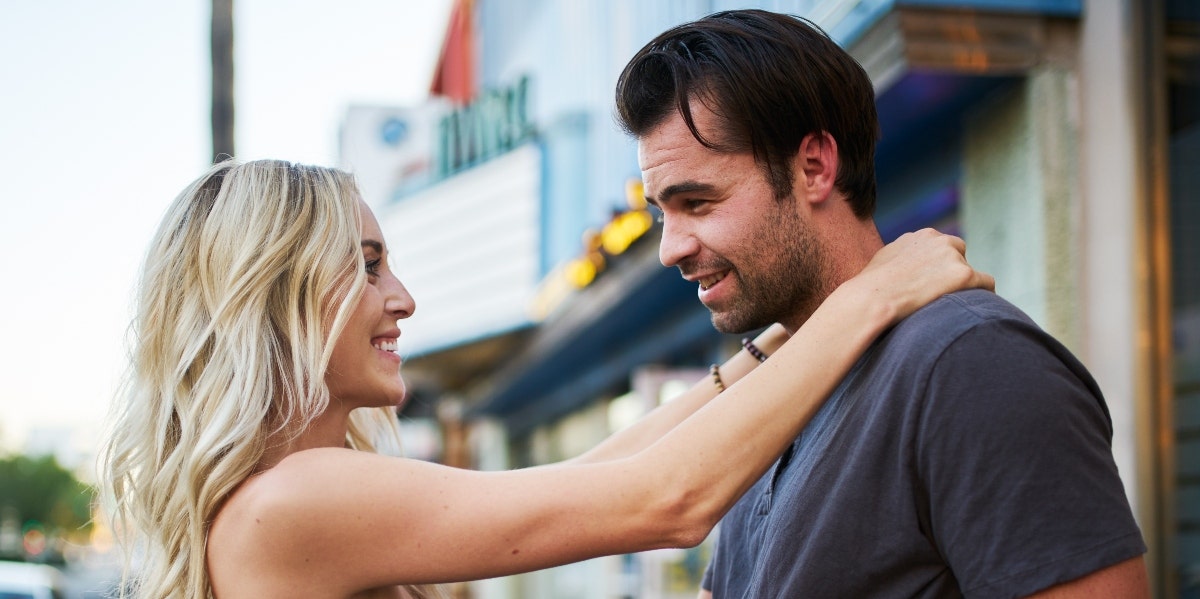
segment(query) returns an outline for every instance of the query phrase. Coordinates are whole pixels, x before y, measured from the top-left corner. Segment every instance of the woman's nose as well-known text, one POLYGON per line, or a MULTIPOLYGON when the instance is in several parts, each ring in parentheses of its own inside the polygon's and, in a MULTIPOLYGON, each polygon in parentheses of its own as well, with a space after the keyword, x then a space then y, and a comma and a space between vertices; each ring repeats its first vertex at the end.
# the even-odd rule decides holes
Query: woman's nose
POLYGON ((397 319, 402 319, 410 317, 415 311, 415 301, 401 281, 393 273, 388 273, 385 294, 385 309, 397 319))

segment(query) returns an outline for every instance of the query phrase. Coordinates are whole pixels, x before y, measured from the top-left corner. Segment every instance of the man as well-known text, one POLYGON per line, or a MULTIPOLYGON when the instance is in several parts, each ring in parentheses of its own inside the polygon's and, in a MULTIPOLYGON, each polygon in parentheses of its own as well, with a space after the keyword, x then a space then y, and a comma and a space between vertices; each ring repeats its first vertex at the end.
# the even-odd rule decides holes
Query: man
MULTIPOLYGON (((1079 362, 1017 309, 989 292, 971 291, 947 295, 905 320, 876 342, 789 450, 725 517, 700 596, 723 598, 864 597, 1135 597, 1148 595, 1141 534, 1134 521, 1111 454, 1112 423, 1098 387, 1079 362)), ((779 321, 794 332, 832 290, 863 268, 883 243, 871 218, 875 202, 873 157, 878 128, 871 82, 858 64, 814 26, 794 17, 749 10, 719 13, 667 31, 644 47, 624 69, 617 86, 617 107, 622 126, 637 138, 647 199, 663 212, 662 262, 695 283, 717 329, 740 333, 779 321)))

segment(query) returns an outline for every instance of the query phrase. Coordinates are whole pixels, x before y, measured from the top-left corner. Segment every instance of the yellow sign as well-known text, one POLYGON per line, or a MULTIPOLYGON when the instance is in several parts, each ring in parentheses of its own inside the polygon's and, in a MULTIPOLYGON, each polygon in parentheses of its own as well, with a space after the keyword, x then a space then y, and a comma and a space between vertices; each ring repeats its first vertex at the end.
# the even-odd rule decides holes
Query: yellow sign
POLYGON ((592 230, 585 231, 583 238, 584 254, 561 265, 546 276, 533 302, 532 313, 536 320, 543 320, 575 290, 586 288, 604 271, 607 265, 606 256, 616 256, 622 254, 638 239, 647 233, 654 225, 654 218, 647 209, 642 181, 632 178, 626 185, 626 198, 631 210, 615 215, 598 233, 592 230))
POLYGON ((610 255, 618 255, 622 253, 636 240, 648 231, 653 224, 653 218, 647 210, 637 210, 620 214, 607 224, 601 232, 601 244, 604 250, 610 255))

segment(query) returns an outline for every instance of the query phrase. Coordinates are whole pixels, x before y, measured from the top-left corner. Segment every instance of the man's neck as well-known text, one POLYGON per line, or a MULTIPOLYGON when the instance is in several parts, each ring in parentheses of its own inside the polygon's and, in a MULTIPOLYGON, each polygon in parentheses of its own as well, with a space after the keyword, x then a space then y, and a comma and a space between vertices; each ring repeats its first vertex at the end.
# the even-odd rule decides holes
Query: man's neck
POLYGON ((806 305, 798 306, 792 317, 781 322, 789 332, 794 334, 828 296, 841 284, 859 274, 884 245, 872 218, 863 221, 851 217, 831 226, 823 226, 820 230, 822 246, 826 256, 823 288, 806 305))

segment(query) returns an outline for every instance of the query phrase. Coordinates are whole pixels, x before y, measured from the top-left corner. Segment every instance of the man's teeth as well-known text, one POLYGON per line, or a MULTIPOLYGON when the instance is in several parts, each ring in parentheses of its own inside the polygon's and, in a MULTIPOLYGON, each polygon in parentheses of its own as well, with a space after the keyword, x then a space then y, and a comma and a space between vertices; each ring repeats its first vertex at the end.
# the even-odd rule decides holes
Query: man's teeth
POLYGON ((388 351, 393 352, 397 351, 398 347, 398 343, 395 339, 390 341, 384 341, 377 343, 373 344, 374 347, 383 351, 388 351))
POLYGON ((722 273, 710 276, 699 279, 699 284, 702 290, 707 290, 724 278, 725 273, 722 273))

